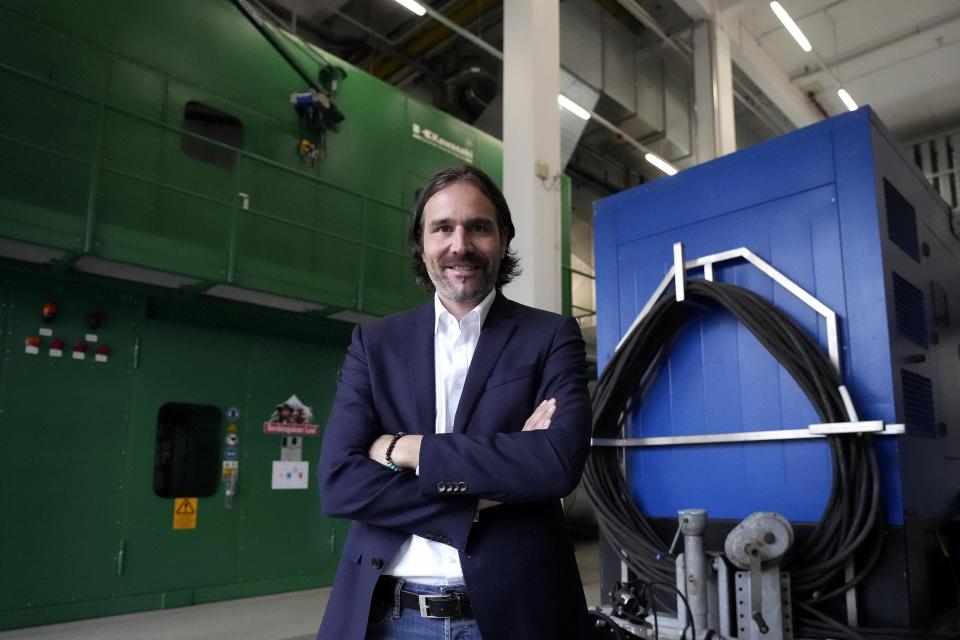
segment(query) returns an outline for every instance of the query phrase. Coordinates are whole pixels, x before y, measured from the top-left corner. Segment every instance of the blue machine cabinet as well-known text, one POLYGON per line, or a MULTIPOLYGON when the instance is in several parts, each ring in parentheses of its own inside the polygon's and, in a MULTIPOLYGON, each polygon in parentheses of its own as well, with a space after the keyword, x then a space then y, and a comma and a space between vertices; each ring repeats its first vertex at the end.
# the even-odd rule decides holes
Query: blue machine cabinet
MULTIPOLYGON (((951 576, 942 549, 950 544, 942 527, 956 517, 960 465, 960 242, 951 229, 949 209, 899 149, 897 143, 867 107, 596 202, 595 213, 599 361, 601 368, 673 262, 672 244, 682 242, 688 259, 746 246, 834 310, 840 319, 841 370, 862 419, 906 424, 905 435, 878 437, 876 444, 883 482, 883 501, 889 532, 884 562, 859 593, 867 620, 876 624, 924 624, 940 611, 955 608, 951 576)), ((728 315, 708 310, 682 329, 654 385, 627 425, 627 437, 701 434, 799 428, 820 421, 796 384, 746 329, 728 315)), ((735 522, 755 511, 778 511, 800 526, 818 521, 828 497, 832 471, 827 445, 822 440, 637 448, 627 455, 627 482, 644 513, 674 523, 678 508, 707 508, 712 520, 735 522)), ((747 263, 717 268, 716 279, 753 289, 781 307, 826 348, 826 325, 814 312, 747 263)))

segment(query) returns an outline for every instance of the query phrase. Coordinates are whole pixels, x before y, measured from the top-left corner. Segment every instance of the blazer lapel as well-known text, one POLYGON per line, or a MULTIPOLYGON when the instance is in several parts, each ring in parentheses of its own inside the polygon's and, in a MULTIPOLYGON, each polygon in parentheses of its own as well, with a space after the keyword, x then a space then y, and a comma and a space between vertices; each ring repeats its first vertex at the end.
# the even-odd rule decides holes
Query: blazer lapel
POLYGON ((453 432, 458 433, 463 431, 478 402, 483 389, 508 340, 517 326, 514 317, 516 305, 498 292, 484 323, 476 349, 468 371, 454 421, 453 432))
POLYGON ((410 319, 411 327, 409 338, 409 356, 407 360, 408 376, 416 406, 417 422, 414 426, 414 433, 421 434, 434 433, 436 418, 434 340, 435 322, 433 297, 430 302, 419 309, 410 319))

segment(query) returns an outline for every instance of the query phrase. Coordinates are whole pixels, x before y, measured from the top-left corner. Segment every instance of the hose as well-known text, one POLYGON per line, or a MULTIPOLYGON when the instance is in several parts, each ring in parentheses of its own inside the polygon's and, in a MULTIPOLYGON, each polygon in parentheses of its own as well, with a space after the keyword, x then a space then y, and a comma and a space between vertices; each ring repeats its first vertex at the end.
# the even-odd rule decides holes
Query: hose
MULTIPOLYGON (((837 371, 817 343, 782 311, 756 293, 735 285, 692 279, 685 284, 687 302, 677 302, 669 292, 659 299, 623 342, 600 376, 593 397, 593 438, 620 438, 626 418, 640 405, 681 326, 698 313, 698 307, 726 309, 744 325, 795 380, 824 423, 851 421, 839 389, 841 382, 837 371)), ((827 435, 832 467, 832 486, 824 512, 809 537, 785 558, 784 564, 790 571, 797 626, 810 635, 861 640, 870 630, 849 628, 821 611, 821 605, 860 583, 877 564, 884 540, 878 465, 871 436, 867 434, 827 435), (846 579, 843 571, 849 559, 860 558, 858 573, 846 579)), ((642 581, 674 582, 675 565, 666 545, 630 494, 621 471, 622 448, 596 446, 591 453, 584 472, 584 486, 595 507, 601 531, 632 572, 642 581)))

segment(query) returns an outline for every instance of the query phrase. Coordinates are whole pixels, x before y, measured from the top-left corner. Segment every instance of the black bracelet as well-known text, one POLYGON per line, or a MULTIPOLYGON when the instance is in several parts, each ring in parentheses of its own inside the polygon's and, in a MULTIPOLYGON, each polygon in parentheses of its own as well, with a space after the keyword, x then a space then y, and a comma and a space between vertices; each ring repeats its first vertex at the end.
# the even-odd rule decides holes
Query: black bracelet
POLYGON ((393 471, 398 472, 403 470, 391 458, 393 450, 398 440, 408 434, 404 432, 398 432, 391 440, 388 446, 385 454, 386 466, 393 471))

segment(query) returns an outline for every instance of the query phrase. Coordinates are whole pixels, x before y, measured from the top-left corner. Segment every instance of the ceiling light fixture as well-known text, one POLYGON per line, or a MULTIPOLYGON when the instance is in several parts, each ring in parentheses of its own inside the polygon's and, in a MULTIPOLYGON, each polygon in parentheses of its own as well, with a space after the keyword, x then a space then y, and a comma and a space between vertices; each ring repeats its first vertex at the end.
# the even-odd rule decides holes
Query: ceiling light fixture
POLYGON ((668 175, 673 176, 678 172, 677 169, 661 158, 652 153, 647 153, 644 157, 646 161, 655 166, 668 175))
POLYGON ((809 52, 813 49, 809 41, 795 22, 779 2, 775 0, 770 3, 771 8, 784 26, 804 51, 809 52))
POLYGON ((562 94, 558 94, 557 101, 560 106, 583 120, 587 120, 591 117, 588 111, 562 94))
POLYGON ((854 111, 858 109, 858 105, 844 88, 839 88, 837 93, 840 98, 849 111, 854 111))
POLYGON ((396 2, 404 7, 418 16, 423 16, 426 12, 426 8, 419 3, 414 0, 394 0, 396 2))

